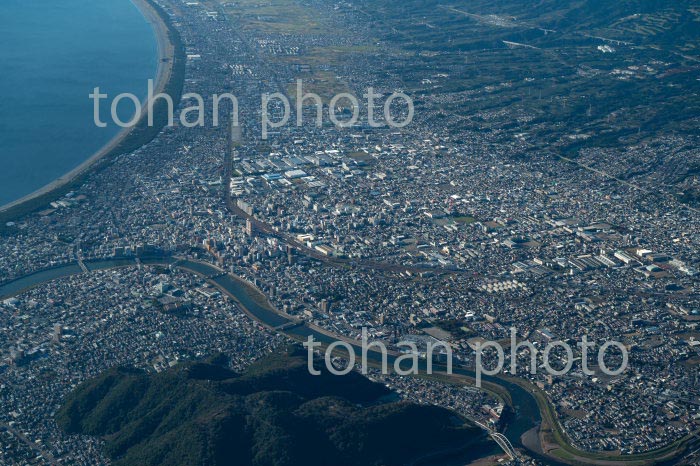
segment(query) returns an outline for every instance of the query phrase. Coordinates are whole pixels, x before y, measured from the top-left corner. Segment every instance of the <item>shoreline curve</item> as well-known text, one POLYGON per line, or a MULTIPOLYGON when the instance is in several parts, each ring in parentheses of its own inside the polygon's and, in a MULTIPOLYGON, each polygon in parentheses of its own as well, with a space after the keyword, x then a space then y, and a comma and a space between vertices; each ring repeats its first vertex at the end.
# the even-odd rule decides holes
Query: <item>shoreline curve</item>
MULTIPOLYGON (((8 222, 39 209, 49 203, 53 199, 44 199, 54 195, 59 196, 65 194, 62 189, 78 183, 85 176, 91 173, 98 165, 102 161, 119 150, 121 145, 143 125, 149 115, 145 99, 144 100, 137 124, 131 127, 123 129, 102 147, 79 165, 61 176, 35 191, 0 207, 0 223, 8 222), (33 206, 33 201, 38 201, 33 206)), ((154 88, 154 93, 166 92, 175 77, 177 62, 183 60, 181 48, 172 35, 177 32, 168 24, 163 12, 150 0, 130 0, 136 7, 151 27, 155 35, 157 46, 157 67, 154 88)), ((182 87, 178 85, 177 96, 171 95, 176 106, 179 101, 182 87)), ((154 136, 161 131, 159 127, 154 136)))

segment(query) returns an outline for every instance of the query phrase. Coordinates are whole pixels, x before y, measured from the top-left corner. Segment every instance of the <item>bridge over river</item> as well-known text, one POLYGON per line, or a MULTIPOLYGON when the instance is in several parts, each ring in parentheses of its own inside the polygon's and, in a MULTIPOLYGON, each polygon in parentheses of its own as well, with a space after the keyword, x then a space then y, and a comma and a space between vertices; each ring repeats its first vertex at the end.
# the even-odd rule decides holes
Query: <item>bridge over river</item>
MULTIPOLYGON (((160 256, 90 261, 63 264, 56 267, 36 272, 0 285, 0 300, 15 296, 29 289, 58 279, 91 271, 134 266, 141 264, 176 267, 199 275, 236 302, 247 315, 271 330, 301 341, 305 340, 310 336, 325 345, 341 340, 351 343, 358 359, 362 352, 358 344, 276 310, 261 291, 244 279, 233 275, 210 263, 183 257, 160 256)), ((542 412, 533 391, 504 378, 483 375, 481 380, 507 391, 513 414, 502 434, 480 423, 476 423, 488 432, 491 437, 511 459, 518 459, 517 448, 528 449, 528 454, 547 464, 564 464, 549 456, 544 456, 526 447, 521 440, 525 433, 539 426, 542 421, 542 412)), ((685 443, 690 444, 697 440, 695 436, 690 436, 670 452, 659 450, 659 457, 667 464, 674 464, 673 458, 683 453, 685 443)), ((622 466, 626 464, 662 464, 655 460, 653 454, 641 461, 637 458, 626 458, 618 456, 604 462, 622 466)), ((581 458, 574 453, 576 464, 600 464, 600 458, 589 458, 587 452, 580 452, 581 458)), ((455 366, 453 373, 473 380, 475 376, 474 370, 455 366)), ((382 355, 370 350, 367 357, 375 363, 381 362, 382 355)), ((390 354, 387 361, 393 366, 396 356, 390 354)), ((425 361, 421 361, 420 371, 425 373, 425 361)), ((570 450, 577 451, 568 445, 570 450)))

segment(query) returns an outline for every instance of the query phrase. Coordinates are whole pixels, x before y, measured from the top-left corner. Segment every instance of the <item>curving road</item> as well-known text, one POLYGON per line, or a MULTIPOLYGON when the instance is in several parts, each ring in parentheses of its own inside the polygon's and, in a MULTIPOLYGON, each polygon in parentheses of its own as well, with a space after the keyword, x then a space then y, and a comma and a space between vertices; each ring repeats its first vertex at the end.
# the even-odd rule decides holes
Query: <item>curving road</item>
MULTIPOLYGON (((517 457, 516 447, 527 449, 530 455, 547 464, 597 464, 627 466, 659 464, 677 464, 688 450, 700 446, 700 439, 696 432, 665 448, 637 455, 616 456, 579 450, 573 447, 560 426, 554 409, 544 393, 522 378, 482 376, 485 388, 502 398, 504 393, 515 415, 502 434, 488 430, 492 434, 498 434, 494 438, 509 455, 517 457), (521 438, 524 434, 543 423, 554 431, 554 438, 563 452, 564 456, 543 455, 523 445, 521 438)), ((261 291, 244 279, 230 274, 210 263, 192 259, 166 256, 83 262, 84 267, 91 271, 134 266, 138 264, 173 266, 201 276, 237 303, 246 314, 267 328, 296 340, 305 341, 310 335, 325 345, 341 340, 351 343, 358 357, 362 353, 358 343, 278 311, 261 291)), ((75 262, 33 273, 0 285, 0 300, 15 296, 27 290, 58 279, 83 273, 83 268, 75 262)), ((455 367, 451 377, 462 383, 474 385, 475 372, 462 367, 455 367)), ((369 351, 370 362, 381 362, 381 354, 369 351)), ((388 361, 392 366, 397 356, 389 355, 388 361)), ((436 372, 435 377, 445 377, 445 372, 436 372)), ((425 362, 421 361, 421 369, 425 370, 425 362)))

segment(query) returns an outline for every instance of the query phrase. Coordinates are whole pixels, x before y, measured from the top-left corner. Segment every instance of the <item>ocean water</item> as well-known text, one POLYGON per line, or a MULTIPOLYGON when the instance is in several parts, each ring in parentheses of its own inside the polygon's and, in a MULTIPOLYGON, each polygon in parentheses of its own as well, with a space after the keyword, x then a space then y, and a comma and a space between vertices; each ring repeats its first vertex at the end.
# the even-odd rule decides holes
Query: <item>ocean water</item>
MULTIPOLYGON (((102 121, 107 122, 112 98, 123 91, 133 93, 143 100, 147 93, 147 80, 156 78, 158 62, 157 43, 153 29, 130 0, 0 0, 0 37, 2 41, 0 52, 0 206, 33 192, 79 165, 112 139, 122 129, 110 122, 107 128, 97 128, 93 122, 93 101, 87 97, 96 86, 110 98, 102 101, 102 121)), ((118 112, 124 122, 134 115, 133 105, 125 99, 118 112)))

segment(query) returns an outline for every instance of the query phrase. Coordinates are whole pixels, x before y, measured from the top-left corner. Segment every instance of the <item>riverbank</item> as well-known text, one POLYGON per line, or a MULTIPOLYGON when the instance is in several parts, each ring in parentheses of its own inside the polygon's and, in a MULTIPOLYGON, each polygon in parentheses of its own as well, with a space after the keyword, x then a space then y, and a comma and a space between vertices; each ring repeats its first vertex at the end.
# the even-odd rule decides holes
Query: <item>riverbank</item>
MULTIPOLYGON (((533 456, 544 464, 595 465, 623 466, 672 465, 694 443, 699 432, 688 435, 661 449, 633 455, 618 455, 605 452, 592 452, 576 449, 559 424, 554 408, 545 393, 527 381, 516 377, 501 375, 495 377, 485 376, 483 388, 503 400, 512 407, 516 420, 507 424, 505 434, 516 448, 523 447, 533 456)), ((348 341, 359 352, 358 342, 325 330, 320 332, 314 325, 296 319, 275 309, 263 292, 244 279, 230 274, 210 263, 192 259, 172 257, 154 257, 140 259, 141 264, 174 266, 198 275, 236 302, 244 313, 265 327, 299 341, 305 341, 310 335, 325 347, 332 342, 339 340, 348 341)), ((55 268, 37 272, 0 285, 0 300, 10 298, 42 284, 58 279, 79 274, 84 271, 75 263, 70 263, 55 268)), ((459 385, 474 385, 474 372, 457 367, 451 376, 441 372, 419 376, 459 385)), ((104 260, 85 263, 90 271, 137 266, 139 262, 133 259, 104 260)), ((370 352, 369 366, 375 366, 380 359, 378 354, 370 352)), ((389 364, 393 366, 395 354, 389 355, 389 364)), ((337 353, 344 354, 341 348, 337 353)))
MULTIPOLYGON (((76 188, 85 177, 97 169, 106 165, 106 161, 118 155, 135 149, 150 141, 162 128, 167 118, 160 114, 164 109, 156 105, 154 109, 154 127, 148 127, 148 112, 147 105, 142 105, 142 110, 137 124, 133 127, 122 130, 104 146, 78 166, 62 176, 30 194, 0 207, 0 223, 5 223, 44 207, 53 200, 76 188)), ((154 88, 156 93, 165 93, 171 96, 176 106, 180 99, 184 77, 184 50, 179 37, 166 12, 150 0, 131 0, 151 26, 156 38, 158 54, 158 63, 154 88)))

